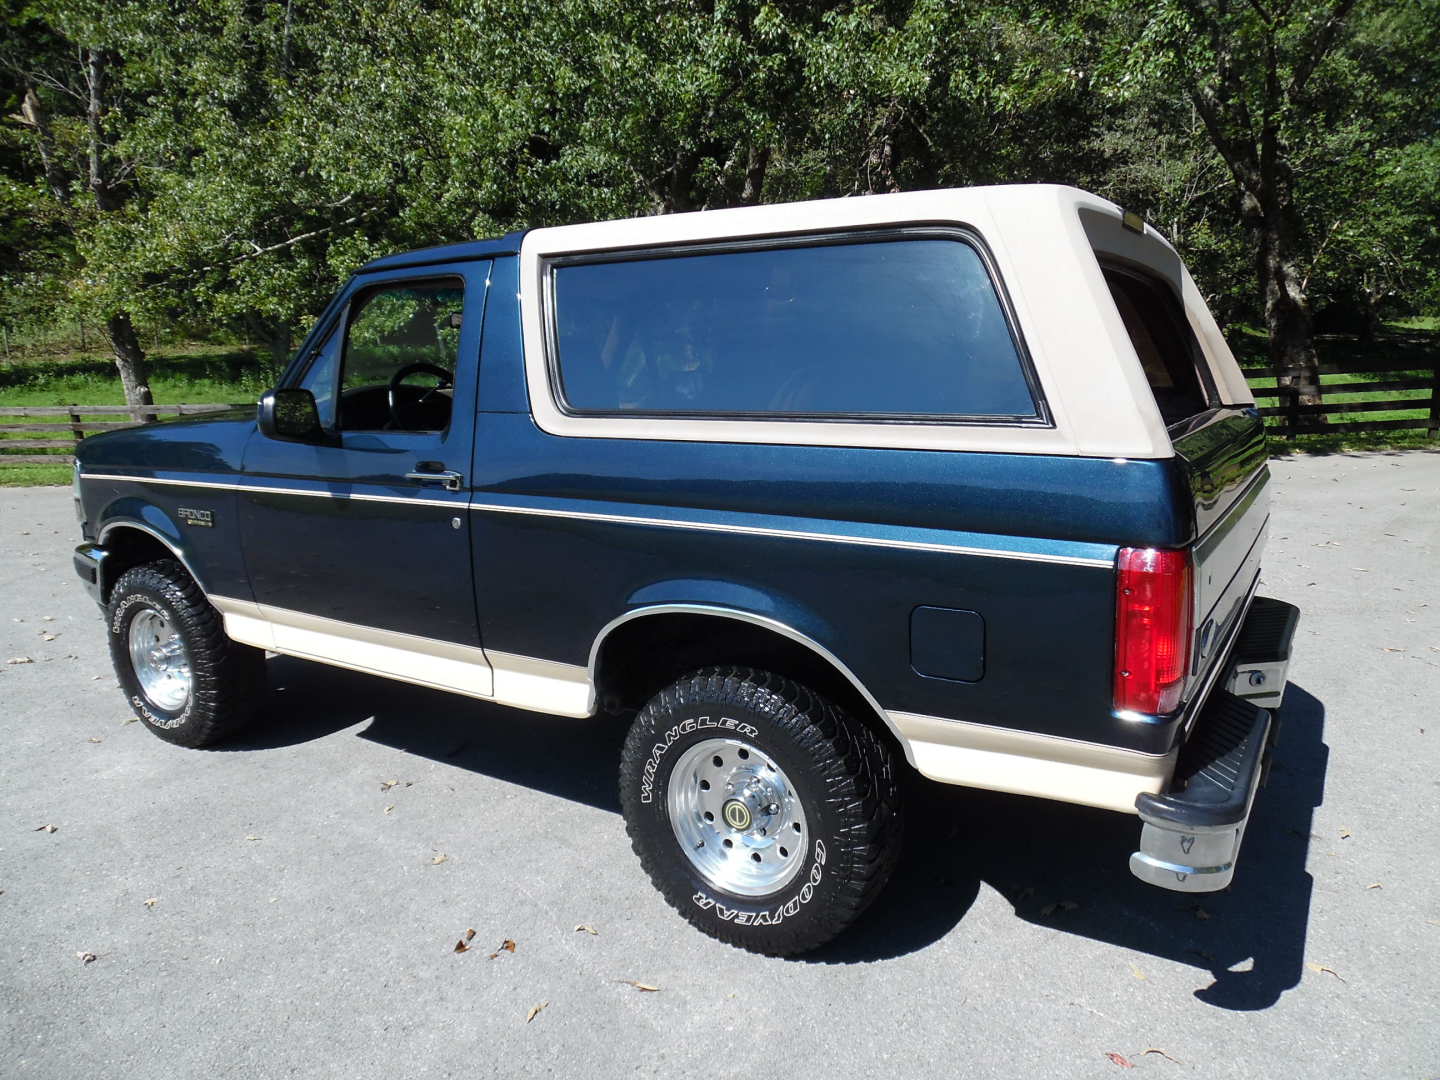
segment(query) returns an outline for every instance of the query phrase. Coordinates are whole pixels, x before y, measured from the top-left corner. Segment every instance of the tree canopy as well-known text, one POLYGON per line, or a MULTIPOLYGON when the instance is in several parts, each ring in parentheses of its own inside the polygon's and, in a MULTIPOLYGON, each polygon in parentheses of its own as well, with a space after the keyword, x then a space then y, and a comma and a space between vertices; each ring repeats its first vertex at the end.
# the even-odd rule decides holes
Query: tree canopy
POLYGON ((107 327, 130 394, 144 391, 144 359, 130 321, 172 319, 270 340, 279 354, 356 265, 381 253, 537 225, 808 198, 983 183, 1064 182, 1086 187, 1143 213, 1178 244, 1222 317, 1265 323, 1278 368, 1314 372, 1313 313, 1329 304, 1366 317, 1434 309, 1440 299, 1440 137, 1435 116, 1440 0, 1389 5, 1373 0, 1161 0, 1150 4, 907 0, 835 3, 765 0, 6 0, 0 57, 6 118, 0 145, 0 318, 10 323, 79 311, 107 327))

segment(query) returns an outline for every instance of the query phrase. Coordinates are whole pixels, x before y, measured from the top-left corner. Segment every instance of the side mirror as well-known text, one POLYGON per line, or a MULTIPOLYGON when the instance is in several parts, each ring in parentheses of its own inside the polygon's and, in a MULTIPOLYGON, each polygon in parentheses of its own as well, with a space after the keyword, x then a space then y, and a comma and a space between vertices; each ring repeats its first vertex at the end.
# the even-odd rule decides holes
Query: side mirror
POLYGON ((285 388, 271 391, 262 396, 257 409, 257 421, 260 431, 268 437, 281 440, 314 443, 325 443, 331 441, 320 420, 318 408, 313 394, 310 390, 301 388, 285 388))

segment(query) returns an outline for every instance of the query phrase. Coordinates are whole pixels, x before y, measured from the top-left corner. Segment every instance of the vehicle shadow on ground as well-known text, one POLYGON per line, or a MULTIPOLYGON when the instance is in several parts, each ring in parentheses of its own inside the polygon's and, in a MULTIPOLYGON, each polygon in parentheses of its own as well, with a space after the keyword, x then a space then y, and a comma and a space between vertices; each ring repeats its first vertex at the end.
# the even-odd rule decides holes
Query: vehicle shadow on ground
POLYGON ((285 657, 271 657, 266 665, 270 691, 253 724, 220 749, 231 751, 257 751, 301 744, 362 724, 358 736, 403 751, 618 814, 617 774, 626 725, 610 717, 582 720, 519 711, 473 699, 285 657))
MULTIPOLYGON (((1128 857, 1138 841, 1139 822, 1133 817, 1030 798, 957 788, 916 779, 907 793, 907 834, 903 856, 892 883, 850 932, 800 961, 820 963, 873 963, 920 950, 950 933, 970 910, 984 884, 996 890, 1029 922, 1192 966, 1208 973, 1208 983, 1194 992, 1198 1000, 1237 1012, 1268 1008, 1301 979, 1313 883, 1306 869, 1314 810, 1323 800, 1327 761, 1323 703, 1291 683, 1281 715, 1280 740, 1268 784, 1259 794, 1233 886, 1217 894, 1171 894, 1137 882, 1128 872, 1128 857)), ((624 724, 608 718, 586 721, 529 713, 281 657, 269 661, 271 691, 257 723, 227 750, 260 751, 310 741, 363 723, 359 736, 403 751, 612 812, 620 810, 615 783, 624 724)))
POLYGON ((918 949, 952 930, 975 900, 982 882, 998 890, 1027 921, 1204 969, 1212 980, 1194 996, 1216 1007, 1240 1011, 1266 1009, 1301 979, 1313 881, 1306 869, 1314 809, 1323 802, 1328 750, 1323 741, 1324 704, 1292 683, 1280 714, 1280 738, 1268 783, 1258 796, 1233 884, 1221 893, 1172 894, 1141 883, 1128 872, 1128 858, 1139 840, 1139 821, 1133 817, 1041 800, 917 782, 911 798, 904 858, 890 886, 852 932, 808 959, 826 962, 872 961, 918 949))

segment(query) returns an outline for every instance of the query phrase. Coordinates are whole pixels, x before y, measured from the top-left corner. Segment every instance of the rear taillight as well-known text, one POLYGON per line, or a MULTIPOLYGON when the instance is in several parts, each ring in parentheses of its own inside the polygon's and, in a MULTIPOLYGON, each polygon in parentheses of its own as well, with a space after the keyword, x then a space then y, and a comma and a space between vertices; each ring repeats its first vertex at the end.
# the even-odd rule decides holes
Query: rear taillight
POLYGON ((1117 556, 1114 703, 1116 710, 1155 715, 1168 713, 1179 707, 1190 656, 1192 596, 1192 576, 1189 555, 1185 551, 1144 548, 1122 548, 1117 556))

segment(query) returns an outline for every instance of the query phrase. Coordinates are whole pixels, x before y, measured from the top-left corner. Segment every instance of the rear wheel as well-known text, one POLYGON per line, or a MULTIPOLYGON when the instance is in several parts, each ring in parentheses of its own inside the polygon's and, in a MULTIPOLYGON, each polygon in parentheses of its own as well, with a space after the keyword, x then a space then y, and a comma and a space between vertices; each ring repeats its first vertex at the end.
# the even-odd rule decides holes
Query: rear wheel
POLYGON ((672 906, 704 932, 738 947, 773 955, 798 953, 821 946, 847 927, 876 896, 890 875, 899 846, 900 812, 893 760, 887 748, 870 729, 806 687, 780 676, 748 668, 710 668, 684 677, 657 695, 637 716, 623 750, 620 793, 631 842, 650 878, 672 906))
POLYGON ((219 616, 183 565, 173 560, 161 560, 126 570, 115 584, 106 611, 111 655, 116 673, 135 714, 152 731, 165 740, 192 748, 213 745, 237 730, 251 715, 263 678, 263 651, 234 643, 225 634, 219 616))

